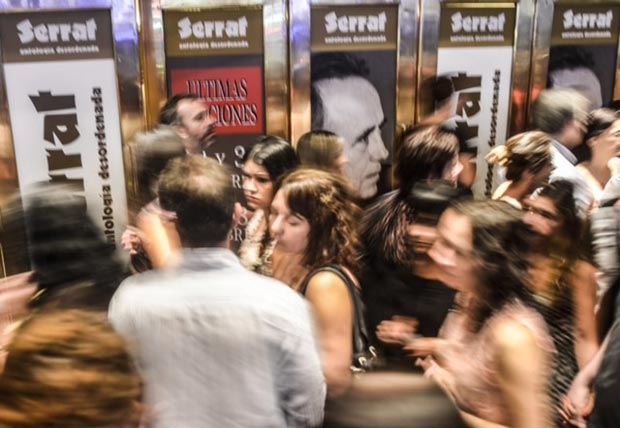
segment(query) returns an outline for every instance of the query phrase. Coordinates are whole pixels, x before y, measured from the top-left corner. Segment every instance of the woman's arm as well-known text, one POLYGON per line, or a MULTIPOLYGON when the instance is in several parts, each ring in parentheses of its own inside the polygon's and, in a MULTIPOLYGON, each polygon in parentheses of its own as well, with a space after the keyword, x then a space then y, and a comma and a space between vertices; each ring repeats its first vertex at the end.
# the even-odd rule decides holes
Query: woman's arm
MULTIPOLYGON (((547 393, 550 374, 547 351, 541 348, 531 331, 521 323, 513 320, 504 320, 494 330, 494 338, 497 344, 497 360, 499 385, 505 398, 511 428, 546 428, 550 426, 550 414, 549 398, 547 393)), ((477 425, 483 427, 486 425, 477 425)))
POLYGON ((341 278, 332 272, 319 272, 310 279, 305 296, 312 306, 317 320, 323 368, 329 395, 335 395, 347 389, 351 380, 351 373, 350 368, 352 360, 353 306, 348 288, 341 278))
POLYGON ((582 368, 591 360, 598 350, 599 346, 599 342, 597 334, 595 312, 597 283, 596 282, 596 269, 590 264, 586 262, 580 261, 577 262, 571 285, 575 307, 575 352, 579 367, 582 368))

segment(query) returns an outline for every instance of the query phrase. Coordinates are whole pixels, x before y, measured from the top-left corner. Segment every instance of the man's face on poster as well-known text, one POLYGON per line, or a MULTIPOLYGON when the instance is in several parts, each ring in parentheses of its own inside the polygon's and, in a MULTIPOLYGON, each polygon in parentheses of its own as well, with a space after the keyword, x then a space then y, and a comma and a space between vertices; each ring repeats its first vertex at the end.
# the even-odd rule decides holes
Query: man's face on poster
POLYGON ((323 110, 323 120, 322 129, 336 133, 345 140, 344 153, 348 161, 345 167, 345 174, 353 186, 358 192, 361 198, 367 199, 376 195, 378 182, 381 170, 381 163, 388 158, 389 153, 382 139, 381 128, 385 124, 385 119, 379 95, 376 89, 367 79, 356 76, 351 77, 322 79, 314 83, 314 87, 322 102, 323 110))
POLYGON ((552 88, 571 88, 576 90, 583 94, 590 102, 590 107, 593 109, 599 108, 603 105, 601 84, 598 78, 594 72, 588 68, 584 67, 578 67, 572 69, 566 68, 554 70, 550 74, 549 78, 552 88))

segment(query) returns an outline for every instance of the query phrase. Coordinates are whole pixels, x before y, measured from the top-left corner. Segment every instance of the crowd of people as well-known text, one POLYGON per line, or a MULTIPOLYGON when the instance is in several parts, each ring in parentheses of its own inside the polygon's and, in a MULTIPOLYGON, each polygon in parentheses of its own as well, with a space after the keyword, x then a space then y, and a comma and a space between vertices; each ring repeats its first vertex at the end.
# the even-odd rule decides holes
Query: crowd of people
MULTIPOLYGON (((402 133, 397 142, 394 170, 395 190, 368 200, 348 181, 346 152, 342 136, 320 129, 304 134, 295 145, 275 136, 262 136, 244 156, 242 201, 237 197, 229 169, 204 154, 215 137, 214 124, 201 100, 189 94, 173 96, 162 109, 160 126, 137 137, 133 147, 140 190, 133 204, 137 215, 122 240, 131 260, 127 267, 100 237, 80 198, 70 195, 70 189, 45 186, 9 210, 4 233, 23 216, 32 271, 3 280, 0 290, 2 361, 0 380, 0 427, 320 427, 614 428, 620 426, 620 411, 614 401, 620 390, 620 304, 616 303, 620 274, 620 114, 604 108, 589 111, 587 99, 572 89, 549 89, 539 94, 533 109, 536 129, 513 136, 486 156, 503 180, 491 199, 476 200, 471 193, 476 156, 440 113, 402 133), (241 224, 242 208, 253 214, 245 226, 245 239, 235 253, 230 247, 230 231, 241 224), (579 163, 573 152, 579 146, 583 157, 579 163)), ((444 80, 437 79, 438 107, 451 99, 444 80)))

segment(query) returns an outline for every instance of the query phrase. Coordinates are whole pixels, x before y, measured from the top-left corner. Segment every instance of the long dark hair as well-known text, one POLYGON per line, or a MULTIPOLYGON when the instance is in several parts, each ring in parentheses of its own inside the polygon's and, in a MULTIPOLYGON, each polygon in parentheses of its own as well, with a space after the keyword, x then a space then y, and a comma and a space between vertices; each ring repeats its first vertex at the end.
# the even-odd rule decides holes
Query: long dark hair
POLYGON ((572 182, 565 180, 557 180, 551 183, 546 184, 539 189, 537 193, 537 197, 545 197, 551 201, 559 214, 561 223, 559 233, 555 234, 554 239, 557 243, 554 250, 559 252, 558 256, 568 260, 574 260, 580 252, 576 250, 581 246, 581 238, 583 238, 583 223, 578 216, 573 192, 574 186, 572 182))
POLYGON ((479 268, 477 274, 477 299, 472 311, 472 317, 475 329, 479 329, 494 312, 499 310, 511 300, 517 298, 527 304, 531 303, 532 299, 531 294, 523 282, 527 278, 529 265, 528 259, 529 253, 529 244, 527 227, 522 220, 522 212, 501 201, 469 201, 456 204, 451 208, 458 214, 467 218, 472 228, 472 257, 477 261, 479 268))
POLYGON ((458 140, 454 134, 443 130, 437 126, 422 126, 408 129, 402 136, 395 169, 395 175, 399 183, 399 189, 385 196, 369 207, 363 217, 360 230, 365 244, 364 255, 368 263, 380 261, 391 267, 404 268, 411 268, 413 245, 407 233, 407 227, 416 219, 416 207, 420 201, 415 195, 414 189, 417 183, 441 179, 445 170, 458 154, 458 140))
POLYGON ((271 180, 275 182, 288 172, 298 167, 299 163, 298 157, 290 143, 283 139, 276 136, 267 135, 259 138, 244 158, 244 162, 251 161, 265 168, 269 174, 271 180))

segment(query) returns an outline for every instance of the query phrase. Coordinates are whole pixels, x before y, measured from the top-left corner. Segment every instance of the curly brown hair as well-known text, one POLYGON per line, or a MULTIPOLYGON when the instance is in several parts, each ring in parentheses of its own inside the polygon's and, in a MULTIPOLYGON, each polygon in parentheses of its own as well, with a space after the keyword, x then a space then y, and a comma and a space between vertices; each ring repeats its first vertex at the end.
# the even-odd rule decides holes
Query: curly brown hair
POLYGON ((125 342, 106 321, 104 314, 75 310, 44 312, 35 315, 20 326, 8 349, 8 356, 5 368, 0 380, 0 428, 45 428, 60 427, 67 428, 113 428, 137 426, 140 416, 141 382, 132 362, 125 342))
POLYGON ((308 242, 303 261, 305 266, 311 271, 320 267, 334 264, 346 267, 355 273, 359 273, 360 247, 360 240, 356 226, 361 216, 361 210, 357 204, 354 191, 343 178, 324 171, 304 168, 294 172, 284 178, 279 186, 290 210, 306 219, 310 226, 308 242))

